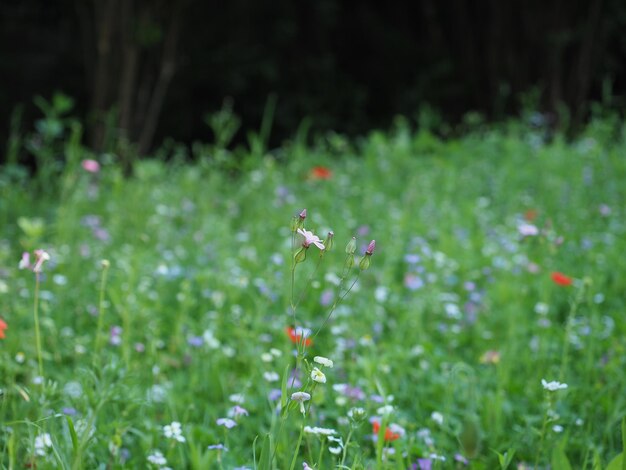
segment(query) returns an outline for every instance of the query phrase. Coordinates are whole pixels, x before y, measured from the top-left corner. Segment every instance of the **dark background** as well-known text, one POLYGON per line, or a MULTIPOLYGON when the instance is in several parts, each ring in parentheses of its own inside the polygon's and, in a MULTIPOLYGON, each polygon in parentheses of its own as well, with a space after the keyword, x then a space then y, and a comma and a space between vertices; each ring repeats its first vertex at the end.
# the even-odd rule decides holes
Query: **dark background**
POLYGON ((626 82, 626 3, 622 0, 469 0, 375 1, 289 0, 259 1, 57 0, 0 0, 0 140, 8 136, 11 113, 19 103, 24 104, 21 126, 27 130, 41 113, 33 103, 35 94, 48 99, 58 90, 76 99, 73 113, 86 123, 86 142, 96 149, 106 149, 112 134, 136 146, 141 153, 148 152, 168 137, 184 142, 213 139, 203 116, 220 109, 226 97, 232 97, 233 109, 243 120, 235 141, 243 141, 247 130, 259 128, 268 97, 274 93, 276 102, 271 141, 274 145, 295 133, 305 117, 310 117, 313 132, 332 130, 353 135, 378 127, 387 128, 397 113, 413 118, 426 105, 438 111, 447 122, 456 123, 469 111, 478 111, 492 121, 519 114, 523 107, 531 107, 547 116, 553 125, 563 124, 574 130, 588 119, 591 102, 598 101, 618 109, 623 105, 626 82))

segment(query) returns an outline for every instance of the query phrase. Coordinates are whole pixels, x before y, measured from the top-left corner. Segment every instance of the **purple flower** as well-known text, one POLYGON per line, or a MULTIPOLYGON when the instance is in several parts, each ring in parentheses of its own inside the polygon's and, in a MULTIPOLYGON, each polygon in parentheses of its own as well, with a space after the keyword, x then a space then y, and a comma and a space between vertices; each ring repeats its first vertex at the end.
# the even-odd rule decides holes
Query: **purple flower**
POLYGON ((224 446, 224 445, 220 443, 220 444, 209 445, 207 448, 210 450, 219 450, 228 451, 228 448, 224 446))
POLYGON ((233 420, 229 418, 220 418, 216 420, 216 424, 222 426, 226 427, 228 429, 235 427, 237 423, 233 420))
POLYGON ((404 284, 406 288, 413 291, 413 290, 417 290, 423 287, 424 286, 424 282, 423 281, 420 277, 413 274, 406 274, 404 278, 404 284))
POLYGON ((244 416, 248 416, 249 412, 244 408, 238 405, 234 405, 229 412, 229 416, 237 417, 244 416))
POLYGON ((332 290, 330 289, 326 289, 321 293, 320 298, 320 304, 325 307, 331 304, 334 298, 334 294, 332 290))
POLYGON ((189 345, 193 347, 197 347, 197 348, 202 346, 204 342, 202 336, 190 336, 187 341, 189 345))
POLYGON ((417 469, 422 470, 431 470, 432 468, 432 460, 430 459, 418 459, 417 464, 417 469))
POLYGON ((268 394, 268 398, 270 401, 274 401, 279 400, 282 394, 280 389, 272 389, 268 394))

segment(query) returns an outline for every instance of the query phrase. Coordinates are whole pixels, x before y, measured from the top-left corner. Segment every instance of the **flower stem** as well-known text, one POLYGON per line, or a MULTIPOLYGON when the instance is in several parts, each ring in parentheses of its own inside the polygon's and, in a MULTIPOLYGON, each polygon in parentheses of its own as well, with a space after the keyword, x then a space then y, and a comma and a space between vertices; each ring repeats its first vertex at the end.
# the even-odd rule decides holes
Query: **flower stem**
POLYGON ((34 316, 35 331, 36 341, 36 345, 38 364, 39 376, 43 378, 43 368, 41 346, 41 340, 39 322, 39 314, 38 309, 39 299, 40 279, 40 275, 38 271, 35 274, 36 284, 35 282, 34 304, 34 308, 33 312, 34 316))
POLYGON ((303 415, 298 441, 294 451, 294 453, 290 467, 290 470, 294 470, 296 464, 297 458, 299 451, 300 446, 302 441, 304 430, 305 417, 303 415))
POLYGON ((101 348, 102 340, 103 316, 104 302, 104 298, 107 276, 108 270, 110 266, 108 262, 106 263, 102 262, 102 270, 99 294, 98 316, 98 320, 95 341, 94 354, 97 359, 101 348))

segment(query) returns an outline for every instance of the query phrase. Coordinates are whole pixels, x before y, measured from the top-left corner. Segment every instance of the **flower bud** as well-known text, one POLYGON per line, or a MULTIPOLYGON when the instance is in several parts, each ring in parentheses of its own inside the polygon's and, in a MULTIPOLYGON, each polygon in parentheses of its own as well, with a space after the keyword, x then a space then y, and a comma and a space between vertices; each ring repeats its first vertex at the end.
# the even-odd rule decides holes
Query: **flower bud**
POLYGON ((324 243, 325 249, 325 251, 330 251, 334 243, 334 233, 333 231, 329 231, 326 239, 324 243))
POLYGON ((375 249, 376 244, 375 240, 371 240, 365 252, 366 257, 367 256, 371 256, 373 253, 375 249))
POLYGON ((108 269, 110 266, 110 261, 107 259, 102 259, 101 262, 101 267, 104 269, 108 269))
POLYGON ((306 254, 307 248, 303 247, 299 247, 301 248, 294 254, 294 260, 295 264, 298 264, 302 262, 306 259, 306 254))
POLYGON ((359 268, 364 271, 365 270, 369 268, 370 264, 370 256, 368 255, 362 257, 359 264, 359 268))
POLYGON ((347 254, 354 254, 354 253, 356 250, 356 239, 357 238, 353 237, 352 238, 348 243, 345 250, 347 254))

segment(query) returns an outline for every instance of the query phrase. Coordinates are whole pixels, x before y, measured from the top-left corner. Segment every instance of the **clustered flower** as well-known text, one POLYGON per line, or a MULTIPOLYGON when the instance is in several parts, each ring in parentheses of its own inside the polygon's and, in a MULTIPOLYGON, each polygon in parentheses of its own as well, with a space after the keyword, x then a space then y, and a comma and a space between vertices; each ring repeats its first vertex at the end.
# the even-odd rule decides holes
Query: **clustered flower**
POLYGON ((163 427, 163 431, 166 438, 175 440, 179 442, 185 442, 186 438, 182 434, 182 427, 180 422, 175 421, 170 424, 163 427))

